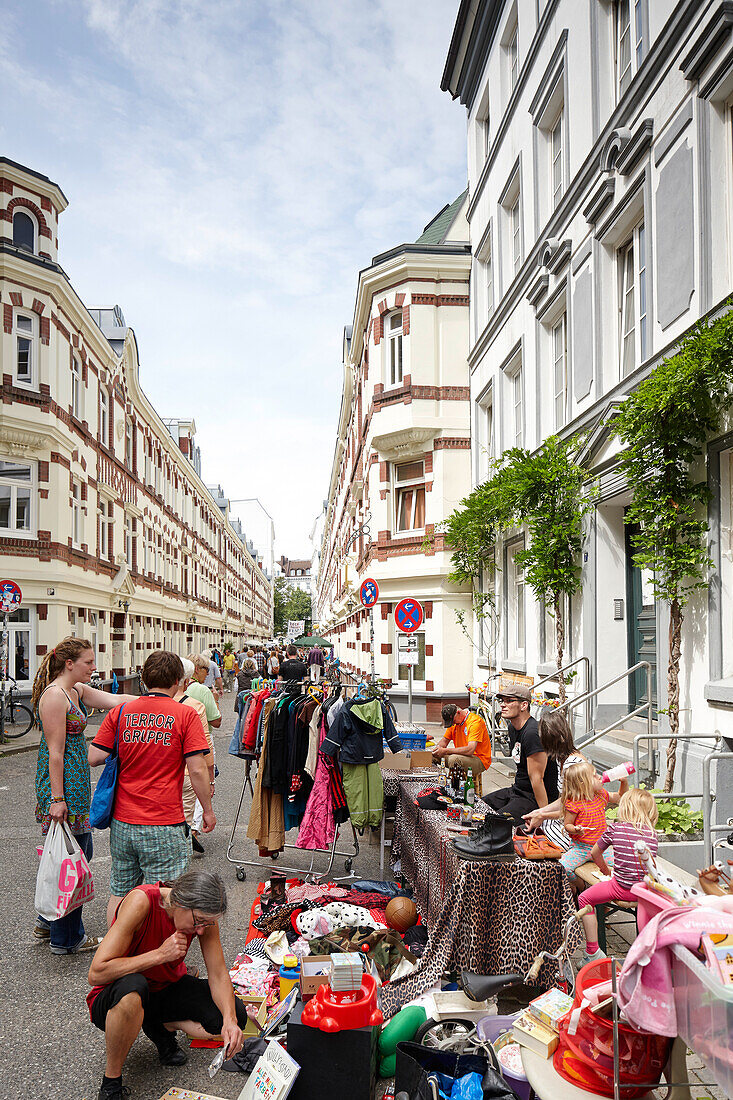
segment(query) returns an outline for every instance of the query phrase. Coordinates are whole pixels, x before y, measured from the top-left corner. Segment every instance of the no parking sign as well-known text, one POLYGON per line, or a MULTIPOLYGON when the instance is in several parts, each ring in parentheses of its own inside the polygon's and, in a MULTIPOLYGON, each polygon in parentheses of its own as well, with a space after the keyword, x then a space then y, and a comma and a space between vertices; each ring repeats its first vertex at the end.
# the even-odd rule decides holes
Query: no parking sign
POLYGON ((8 580, 2 580, 0 583, 0 613, 5 614, 11 614, 19 608, 22 601, 22 593, 20 588, 15 582, 8 580))
POLYGON ((367 608, 371 608, 376 604, 379 594, 379 588, 377 582, 371 578, 366 578, 363 582, 360 588, 360 597, 362 605, 367 608))
POLYGON ((395 608, 394 617, 398 629, 405 633, 412 633, 418 630, 423 621, 423 610, 421 605, 416 599, 408 597, 400 601, 395 608))

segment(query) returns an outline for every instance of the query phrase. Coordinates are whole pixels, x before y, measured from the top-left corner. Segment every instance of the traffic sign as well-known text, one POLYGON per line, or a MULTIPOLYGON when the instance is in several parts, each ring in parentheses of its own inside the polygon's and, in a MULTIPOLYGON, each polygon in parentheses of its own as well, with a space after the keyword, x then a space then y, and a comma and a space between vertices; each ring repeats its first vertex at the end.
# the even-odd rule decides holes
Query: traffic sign
POLYGON ((366 578, 360 588, 360 597, 362 605, 367 608, 371 608, 376 604, 379 594, 379 588, 376 581, 371 578, 366 578))
POLYGON ((15 582, 8 580, 2 580, 0 583, 0 612, 7 614, 14 612, 19 608, 22 600, 22 593, 20 588, 15 582))
POLYGON ((415 636, 408 634, 402 634, 398 636, 398 649, 400 653, 418 651, 418 640, 415 636))
POLYGON ((412 598, 405 598, 398 603, 394 613, 395 621, 397 628, 405 633, 411 633, 419 629, 423 621, 423 610, 421 604, 416 600, 412 598))

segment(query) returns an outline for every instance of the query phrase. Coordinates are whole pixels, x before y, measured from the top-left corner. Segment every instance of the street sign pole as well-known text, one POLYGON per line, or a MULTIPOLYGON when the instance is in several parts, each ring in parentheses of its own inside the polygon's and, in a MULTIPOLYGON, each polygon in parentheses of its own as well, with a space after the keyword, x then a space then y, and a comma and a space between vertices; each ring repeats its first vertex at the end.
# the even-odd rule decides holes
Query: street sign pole
POLYGON ((413 666, 411 663, 408 667, 408 721, 411 725, 413 722, 413 666))
POLYGON ((375 681, 375 664, 374 641, 374 621, 373 606, 369 610, 370 634, 371 675, 371 679, 372 685, 375 681))
POLYGON ((3 614, 2 647, 2 656, 0 674, 2 678, 0 686, 0 743, 4 743, 5 739, 5 694, 8 666, 9 632, 9 617, 6 610, 3 614))
POLYGON ((362 583, 360 587, 360 598, 362 606, 369 610, 370 635, 370 658, 371 682, 374 683, 375 679, 374 627, 373 609, 377 601, 379 594, 379 588, 377 582, 372 578, 366 578, 362 583))

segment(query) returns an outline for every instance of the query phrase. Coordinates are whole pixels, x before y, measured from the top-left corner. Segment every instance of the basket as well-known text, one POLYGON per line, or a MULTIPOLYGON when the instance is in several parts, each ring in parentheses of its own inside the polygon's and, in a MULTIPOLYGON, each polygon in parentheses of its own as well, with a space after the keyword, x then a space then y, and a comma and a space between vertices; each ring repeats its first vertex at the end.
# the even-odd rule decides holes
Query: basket
MULTIPOLYGON (((611 981, 613 960, 604 958, 587 963, 578 974, 573 1009, 559 1021, 560 1042, 553 1056, 554 1067, 561 1076, 574 1085, 610 1097, 614 1095, 613 1076, 614 1066, 612 1021, 596 1015, 582 1005, 586 992, 593 986, 611 981), (571 1030, 577 1016, 577 1027, 571 1030)), ((668 1058, 671 1041, 666 1037, 645 1033, 618 1021, 620 1082, 624 1100, 632 1100, 642 1096, 659 1081, 668 1058)))
POLYGON ((681 1037, 704 1061, 713 1077, 727 1095, 733 1095, 733 987, 723 983, 685 947, 674 943, 671 948, 673 959, 673 980, 678 1032, 681 1037))
POLYGON ((410 733, 398 733, 402 746, 405 751, 418 750, 424 750, 426 746, 427 736, 425 732, 421 733, 414 732, 410 733))

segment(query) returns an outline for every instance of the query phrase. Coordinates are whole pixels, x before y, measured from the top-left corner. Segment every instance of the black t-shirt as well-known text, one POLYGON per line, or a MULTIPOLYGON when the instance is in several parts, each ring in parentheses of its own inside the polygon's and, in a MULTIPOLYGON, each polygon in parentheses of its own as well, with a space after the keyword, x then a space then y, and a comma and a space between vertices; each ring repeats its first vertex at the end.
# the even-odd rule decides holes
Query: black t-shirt
MULTIPOLYGON (((534 799, 534 793, 528 773, 527 757, 545 751, 542 745, 537 722, 531 715, 521 730, 516 730, 512 723, 508 722, 511 745, 511 755, 517 766, 513 787, 522 794, 534 799)), ((543 779, 549 803, 555 801, 558 796, 558 775, 556 762, 548 757, 543 779)))
POLYGON ((280 664, 280 669, 279 676, 284 680, 291 680, 300 681, 307 677, 308 671, 305 662, 296 658, 289 658, 280 664))

